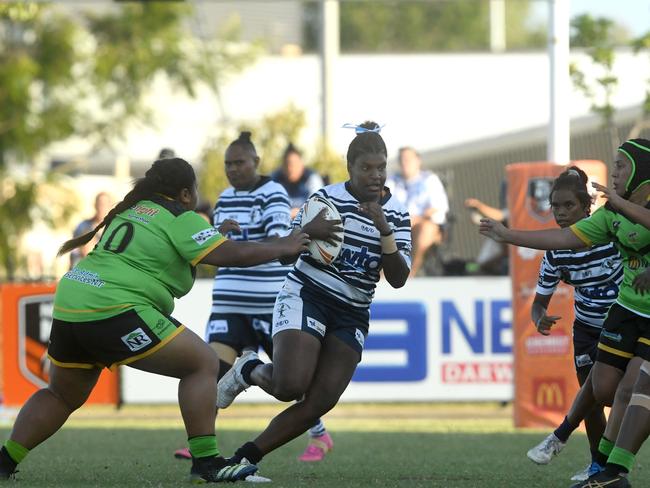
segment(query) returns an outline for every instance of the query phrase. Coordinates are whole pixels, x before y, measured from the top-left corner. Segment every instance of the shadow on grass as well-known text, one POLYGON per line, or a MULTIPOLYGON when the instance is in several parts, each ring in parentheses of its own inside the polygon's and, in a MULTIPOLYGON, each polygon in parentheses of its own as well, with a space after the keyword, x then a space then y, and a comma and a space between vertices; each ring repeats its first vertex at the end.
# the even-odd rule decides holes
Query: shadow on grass
MULTIPOLYGON (((526 458, 525 452, 542 438, 544 434, 534 433, 481 434, 444 433, 349 432, 332 431, 335 447, 322 463, 300 463, 297 458, 307 442, 305 435, 266 457, 260 466, 261 474, 273 479, 273 488, 307 486, 315 488, 376 487, 463 487, 507 488, 512 487, 568 487, 570 476, 585 466, 590 455, 584 434, 577 434, 557 459, 549 466, 536 466, 526 458)), ((184 433, 181 429, 106 429, 69 427, 64 429, 32 452, 20 467, 18 487, 171 487, 185 484, 191 462, 173 459, 172 452, 185 444, 184 433)), ((220 448, 227 457, 243 442, 254 439, 258 431, 228 430, 218 434, 220 448)), ((648 465, 650 458, 643 450, 639 457, 639 463, 648 465)), ((643 471, 636 470, 631 481, 643 479, 643 471)), ((1 438, 6 440, 8 429, 0 429, 1 438)))

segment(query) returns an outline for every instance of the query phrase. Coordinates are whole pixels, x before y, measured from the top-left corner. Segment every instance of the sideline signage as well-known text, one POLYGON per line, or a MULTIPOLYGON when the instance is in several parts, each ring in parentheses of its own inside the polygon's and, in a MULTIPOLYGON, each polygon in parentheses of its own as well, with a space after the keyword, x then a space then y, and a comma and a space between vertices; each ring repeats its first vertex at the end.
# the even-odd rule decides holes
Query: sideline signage
MULTIPOLYGON (((55 284, 6 284, 0 286, 2 359, 0 367, 0 389, 3 404, 11 406, 21 406, 34 392, 48 385, 50 362, 47 357, 47 350, 51 326, 53 301, 55 284)), ((118 404, 119 400, 118 375, 104 370, 88 401, 89 403, 118 404)))

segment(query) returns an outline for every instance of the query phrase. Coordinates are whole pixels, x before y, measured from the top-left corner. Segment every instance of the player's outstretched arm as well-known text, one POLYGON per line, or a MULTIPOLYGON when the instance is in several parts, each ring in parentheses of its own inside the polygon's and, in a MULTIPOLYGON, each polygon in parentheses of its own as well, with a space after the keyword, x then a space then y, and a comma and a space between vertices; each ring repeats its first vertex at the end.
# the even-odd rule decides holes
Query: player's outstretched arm
POLYGON ((625 199, 624 199, 613 190, 607 187, 592 181, 592 186, 598 191, 602 193, 605 198, 607 198, 614 208, 625 215, 630 220, 646 227, 650 229, 650 210, 642 206, 625 199))
POLYGON ((480 226, 479 230, 481 234, 498 242, 502 242, 524 247, 543 250, 568 249, 578 249, 582 248, 586 245, 570 228, 537 230, 527 231, 511 229, 507 228, 502 224, 491 219, 483 218, 480 222, 480 226))
POLYGON ((308 235, 299 231, 295 231, 285 237, 266 242, 236 241, 228 240, 214 249, 199 262, 216 266, 228 266, 241 267, 252 266, 264 263, 287 256, 291 256, 298 255, 308 249, 309 238, 308 235))

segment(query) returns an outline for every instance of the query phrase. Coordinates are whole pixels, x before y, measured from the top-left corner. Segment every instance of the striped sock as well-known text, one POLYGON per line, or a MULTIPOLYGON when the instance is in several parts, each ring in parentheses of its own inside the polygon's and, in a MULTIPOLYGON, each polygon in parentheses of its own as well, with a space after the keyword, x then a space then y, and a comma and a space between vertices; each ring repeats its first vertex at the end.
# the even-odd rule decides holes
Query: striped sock
POLYGON ((326 433, 326 429, 321 419, 318 419, 318 422, 313 426, 309 429, 309 433, 310 437, 319 437, 325 434, 326 433))

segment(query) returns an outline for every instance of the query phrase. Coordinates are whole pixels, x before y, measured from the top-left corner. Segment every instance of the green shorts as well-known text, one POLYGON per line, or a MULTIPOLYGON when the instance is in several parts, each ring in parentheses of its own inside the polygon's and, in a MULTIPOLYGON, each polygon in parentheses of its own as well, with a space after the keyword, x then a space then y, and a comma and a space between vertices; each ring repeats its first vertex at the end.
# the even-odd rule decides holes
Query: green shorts
POLYGON ((53 320, 48 351, 48 356, 54 364, 61 367, 89 369, 97 367, 112 368, 139 360, 155 352, 181 332, 185 327, 172 317, 165 315, 151 307, 138 307, 107 319, 83 322, 69 322, 56 319, 53 320))

